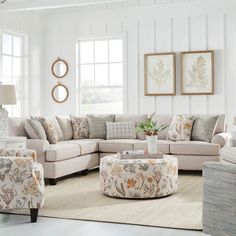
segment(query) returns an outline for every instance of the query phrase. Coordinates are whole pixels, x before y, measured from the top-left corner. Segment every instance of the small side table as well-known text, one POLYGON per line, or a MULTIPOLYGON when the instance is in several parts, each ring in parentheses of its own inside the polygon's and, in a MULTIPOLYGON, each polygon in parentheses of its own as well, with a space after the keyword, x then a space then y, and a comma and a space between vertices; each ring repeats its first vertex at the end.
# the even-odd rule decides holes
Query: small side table
POLYGON ((5 139, 0 139, 0 148, 5 148, 16 149, 23 148, 21 149, 26 149, 26 137, 22 137, 18 136, 15 137, 11 136, 5 139))

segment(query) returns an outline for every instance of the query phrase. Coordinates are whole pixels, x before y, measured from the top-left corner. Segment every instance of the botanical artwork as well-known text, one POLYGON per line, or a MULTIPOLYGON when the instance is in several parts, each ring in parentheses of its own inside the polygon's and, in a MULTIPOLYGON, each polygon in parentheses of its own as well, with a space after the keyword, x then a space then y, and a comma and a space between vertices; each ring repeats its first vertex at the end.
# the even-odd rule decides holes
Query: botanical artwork
POLYGON ((174 66, 175 60, 175 55, 172 53, 164 53, 162 54, 146 54, 145 57, 145 95, 171 95, 175 93, 175 69, 174 71, 175 65, 174 66))
POLYGON ((213 92, 213 52, 211 51, 203 51, 201 52, 186 52, 182 53, 182 93, 185 94, 212 94, 213 92))

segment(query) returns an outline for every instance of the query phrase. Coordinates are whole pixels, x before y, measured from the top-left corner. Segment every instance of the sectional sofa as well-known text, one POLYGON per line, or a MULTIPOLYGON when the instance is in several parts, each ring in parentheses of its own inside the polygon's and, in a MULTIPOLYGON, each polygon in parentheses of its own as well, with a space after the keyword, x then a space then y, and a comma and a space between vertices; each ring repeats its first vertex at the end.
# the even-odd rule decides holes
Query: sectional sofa
MULTIPOLYGON (((38 158, 38 162, 42 163, 44 167, 45 177, 50 180, 51 184, 56 184, 57 180, 61 177, 74 173, 87 170, 99 166, 99 159, 112 153, 122 152, 124 150, 135 150, 142 149, 147 150, 147 141, 139 139, 139 136, 135 139, 115 139, 111 140, 97 139, 73 139, 73 132, 71 122, 69 116, 63 116, 65 127, 64 128, 64 140, 60 141, 56 144, 49 144, 48 140, 31 139, 27 138, 27 148, 36 150, 38 158)), ((174 155, 178 160, 179 169, 188 170, 202 170, 202 164, 206 161, 220 161, 220 149, 229 144, 229 139, 230 135, 226 132, 225 115, 217 115, 219 116, 211 143, 208 143, 200 141, 175 141, 166 140, 168 129, 161 132, 158 137, 157 147, 160 152, 169 155, 174 155)), ((9 118, 9 136, 28 136, 24 128, 25 120, 24 118, 9 118)), ((142 114, 137 115, 115 115, 115 122, 132 121, 136 123, 146 119, 148 115, 142 114)), ((156 115, 152 118, 157 121, 158 125, 165 124, 170 125, 173 115, 156 115)))

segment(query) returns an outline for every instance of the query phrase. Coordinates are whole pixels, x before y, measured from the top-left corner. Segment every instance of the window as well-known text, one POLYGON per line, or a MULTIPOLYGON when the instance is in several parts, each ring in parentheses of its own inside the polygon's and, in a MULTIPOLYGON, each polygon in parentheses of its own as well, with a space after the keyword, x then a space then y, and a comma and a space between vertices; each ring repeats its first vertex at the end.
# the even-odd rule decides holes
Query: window
POLYGON ((113 38, 109 39, 89 40, 83 40, 79 41, 79 95, 80 99, 79 112, 81 114, 98 114, 119 113, 123 113, 124 108, 123 105, 124 84, 123 73, 123 38, 113 38))
POLYGON ((22 116, 24 111, 23 109, 24 101, 24 37, 19 35, 5 32, 1 34, 1 60, 0 58, 1 66, 1 72, 0 81, 4 84, 14 84, 16 88, 17 105, 8 106, 4 106, 8 111, 10 116, 22 116))

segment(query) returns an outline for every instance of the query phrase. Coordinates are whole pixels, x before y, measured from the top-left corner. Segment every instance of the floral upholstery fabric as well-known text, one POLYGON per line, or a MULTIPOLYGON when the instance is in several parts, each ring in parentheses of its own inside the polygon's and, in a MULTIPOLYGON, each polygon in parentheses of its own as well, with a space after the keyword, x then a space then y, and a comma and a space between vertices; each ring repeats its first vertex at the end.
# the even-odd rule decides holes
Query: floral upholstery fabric
POLYGON ((15 150, 15 154, 13 150, 0 150, 0 155, 6 154, 8 156, 1 156, 0 159, 0 209, 21 208, 42 208, 44 201, 44 177, 43 166, 33 160, 32 155, 34 155, 34 151, 30 150, 15 150), (15 156, 22 154, 26 156, 15 156))
POLYGON ((36 152, 35 150, 27 149, 0 149, 0 158, 1 156, 16 157, 32 157, 32 158, 35 162, 37 159, 36 152))
POLYGON ((175 141, 189 141, 191 136, 192 129, 194 120, 194 117, 193 116, 189 117, 181 115, 175 115, 172 120, 167 136, 167 139, 175 141))
POLYGON ((124 198, 155 198, 169 195, 174 193, 177 191, 178 181, 178 163, 176 158, 168 156, 166 156, 162 159, 119 159, 117 155, 112 155, 101 159, 100 168, 100 183, 102 191, 108 196, 124 198))
POLYGON ((51 145, 52 144, 56 144, 59 140, 59 138, 56 130, 52 122, 51 121, 44 118, 40 118, 40 120, 45 130, 47 137, 47 138, 51 145))
POLYGON ((73 116, 71 115, 72 126, 73 130, 73 138, 76 139, 88 138, 89 136, 89 126, 88 121, 86 117, 79 117, 73 116))

